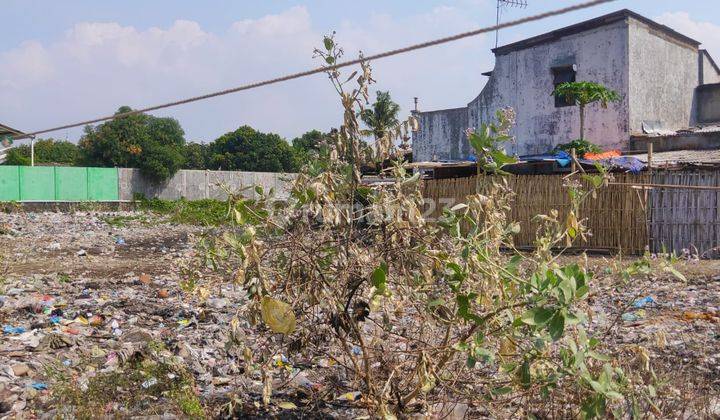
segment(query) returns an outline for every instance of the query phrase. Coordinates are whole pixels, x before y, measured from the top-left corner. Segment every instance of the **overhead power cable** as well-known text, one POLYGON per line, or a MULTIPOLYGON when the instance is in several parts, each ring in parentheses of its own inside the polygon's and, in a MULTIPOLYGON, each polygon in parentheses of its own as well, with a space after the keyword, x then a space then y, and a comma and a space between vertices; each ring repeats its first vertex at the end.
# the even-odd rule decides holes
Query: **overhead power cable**
POLYGON ((552 17, 612 2, 616 0, 593 0, 503 23, 425 42, 334 64, 335 65, 323 66, 300 72, 262 81, 255 82, 223 90, 144 108, 69 124, 31 132, 15 136, 16 140, 50 132, 73 128, 157 110, 199 101, 238 92, 283 82, 325 72, 331 70, 356 65, 364 61, 372 61, 451 42, 470 37, 552 17))

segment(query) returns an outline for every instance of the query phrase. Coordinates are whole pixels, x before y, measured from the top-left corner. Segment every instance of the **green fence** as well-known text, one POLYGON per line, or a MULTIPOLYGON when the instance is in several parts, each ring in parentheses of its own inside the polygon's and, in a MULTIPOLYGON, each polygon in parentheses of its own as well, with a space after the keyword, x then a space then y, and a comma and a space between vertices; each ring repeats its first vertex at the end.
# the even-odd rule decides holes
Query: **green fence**
POLYGON ((0 201, 119 201, 118 172, 117 168, 63 167, 56 167, 0 166, 0 201))

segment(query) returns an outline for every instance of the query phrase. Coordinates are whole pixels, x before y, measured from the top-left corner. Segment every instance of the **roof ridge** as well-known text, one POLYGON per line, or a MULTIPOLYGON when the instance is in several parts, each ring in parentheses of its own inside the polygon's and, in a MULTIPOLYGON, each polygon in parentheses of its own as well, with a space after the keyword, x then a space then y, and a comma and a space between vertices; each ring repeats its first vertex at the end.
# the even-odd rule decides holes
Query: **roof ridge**
POLYGON ((548 32, 516 42, 495 48, 491 50, 495 55, 504 55, 514 51, 522 50, 559 39, 563 37, 583 32, 610 24, 626 18, 633 18, 665 33, 666 35, 671 36, 693 46, 698 47, 701 42, 680 33, 667 26, 639 14, 629 9, 622 9, 617 11, 548 32))

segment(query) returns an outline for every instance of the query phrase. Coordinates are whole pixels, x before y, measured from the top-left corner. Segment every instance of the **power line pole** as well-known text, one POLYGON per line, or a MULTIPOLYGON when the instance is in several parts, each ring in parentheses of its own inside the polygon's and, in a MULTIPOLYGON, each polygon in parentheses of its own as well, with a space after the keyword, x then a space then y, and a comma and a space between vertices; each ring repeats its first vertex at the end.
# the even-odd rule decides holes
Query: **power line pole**
MULTIPOLYGON (((497 0, 497 6, 496 25, 499 26, 501 18, 501 10, 503 7, 507 7, 526 8, 528 4, 527 5, 527 0, 497 0)), ((496 39, 495 48, 497 48, 499 44, 499 27, 496 31, 496 39)))

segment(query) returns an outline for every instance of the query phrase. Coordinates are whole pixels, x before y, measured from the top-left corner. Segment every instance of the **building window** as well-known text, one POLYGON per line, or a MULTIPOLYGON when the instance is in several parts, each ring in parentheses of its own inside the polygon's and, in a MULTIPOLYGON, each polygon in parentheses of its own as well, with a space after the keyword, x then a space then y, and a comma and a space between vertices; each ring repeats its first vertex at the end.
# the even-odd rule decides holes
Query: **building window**
MULTIPOLYGON (((560 84, 568 82, 576 82, 576 68, 575 64, 570 66, 556 67, 552 69, 554 78, 554 87, 557 88, 560 84)), ((574 106, 575 104, 567 101, 566 97, 555 95, 555 107, 560 108, 558 107, 574 106)))

